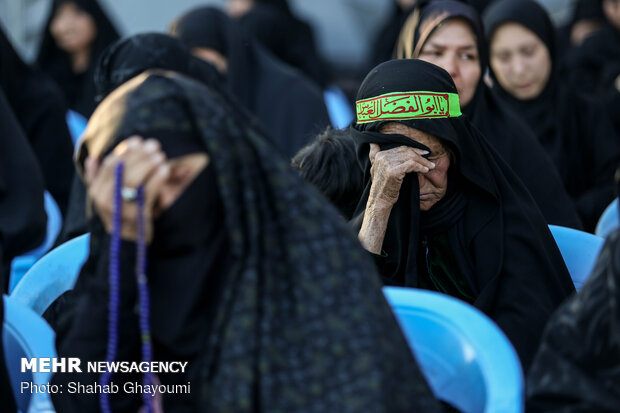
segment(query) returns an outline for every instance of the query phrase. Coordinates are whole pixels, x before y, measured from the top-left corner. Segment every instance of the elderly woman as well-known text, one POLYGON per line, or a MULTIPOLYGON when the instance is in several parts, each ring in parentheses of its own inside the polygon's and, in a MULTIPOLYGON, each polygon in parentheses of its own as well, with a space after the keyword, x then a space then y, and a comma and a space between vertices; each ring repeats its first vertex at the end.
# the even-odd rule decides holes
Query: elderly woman
POLYGON ((401 32, 397 50, 399 58, 417 58, 434 64, 443 68, 451 75, 459 93, 462 110, 483 134, 490 144, 504 159, 523 182, 533 197, 548 223, 582 229, 582 225, 572 200, 565 191, 563 183, 551 160, 533 133, 489 88, 482 79, 488 63, 486 42, 480 19, 475 9, 464 3, 452 0, 439 0, 423 6, 409 17, 401 32))
POLYGON ((484 24, 489 42, 491 74, 494 80, 494 89, 534 131, 539 141, 553 160, 568 193, 573 199, 586 230, 593 231, 598 219, 605 208, 614 197, 613 176, 620 157, 620 139, 616 134, 605 107, 587 99, 560 83, 558 78, 554 28, 544 8, 533 0, 501 0, 489 7, 485 13, 484 24))
MULTIPOLYGON (((78 154, 79 168, 85 179, 94 208, 90 255, 75 286, 78 300, 69 334, 58 338, 58 354, 89 360, 147 360, 188 362, 184 373, 147 375, 144 381, 167 386, 191 384, 191 392, 159 394, 165 412, 275 412, 436 411, 440 409, 420 373, 385 299, 370 261, 343 220, 304 183, 230 99, 193 80, 167 71, 141 74, 112 93, 99 106, 90 121, 78 154)), ((99 394, 65 394, 52 395, 57 411, 90 411, 97 408, 99 394)), ((101 398, 103 410, 137 412, 141 404, 140 395, 121 391, 101 398)), ((76 377, 56 373, 54 382, 107 383, 96 375, 83 373, 76 377)), ((111 380, 123 390, 125 382, 140 382, 140 376, 116 373, 111 380)), ((158 398, 147 395, 145 404, 157 403, 158 398)))
POLYGON ((420 60, 394 60, 379 65, 368 74, 357 94, 357 123, 352 130, 359 145, 360 162, 364 164, 366 188, 357 211, 364 215, 358 237, 368 251, 375 254, 385 283, 434 290, 457 297, 481 309, 501 327, 515 347, 525 368, 529 365, 547 319, 553 311, 575 289, 545 220, 521 181, 462 114, 456 87, 449 74, 441 68, 420 60))

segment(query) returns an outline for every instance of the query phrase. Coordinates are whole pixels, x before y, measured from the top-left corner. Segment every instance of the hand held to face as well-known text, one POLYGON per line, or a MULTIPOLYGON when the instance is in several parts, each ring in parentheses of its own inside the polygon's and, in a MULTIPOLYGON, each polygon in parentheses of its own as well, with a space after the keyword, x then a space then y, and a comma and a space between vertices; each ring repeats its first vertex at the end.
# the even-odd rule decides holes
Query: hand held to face
MULTIPOLYGON (((153 234, 153 209, 160 190, 170 175, 170 168, 166 163, 166 157, 157 141, 153 139, 144 140, 140 137, 134 136, 122 142, 101 162, 97 159, 87 158, 85 164, 85 178, 88 194, 107 232, 111 233, 113 224, 115 171, 117 166, 120 162, 124 163, 123 186, 128 192, 141 186, 144 186, 144 197, 145 239, 147 243, 151 242, 153 234)), ((121 230, 121 238, 135 242, 138 234, 138 208, 135 200, 124 199, 122 203, 121 230)))

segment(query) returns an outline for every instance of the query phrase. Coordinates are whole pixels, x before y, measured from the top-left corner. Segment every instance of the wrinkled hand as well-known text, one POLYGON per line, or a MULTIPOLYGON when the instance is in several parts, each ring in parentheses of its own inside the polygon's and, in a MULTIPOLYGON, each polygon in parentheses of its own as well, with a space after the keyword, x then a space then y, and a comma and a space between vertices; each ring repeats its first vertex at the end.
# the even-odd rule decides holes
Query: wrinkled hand
MULTIPOLYGON (((138 136, 134 136, 122 142, 101 162, 97 159, 89 157, 85 162, 85 178, 88 194, 92 201, 96 210, 102 221, 107 232, 111 233, 113 224, 115 176, 116 167, 120 162, 124 162, 123 186, 137 189, 140 185, 144 185, 144 197, 145 237, 148 244, 151 240, 153 234, 153 206, 163 185, 169 177, 170 169, 166 162, 166 157, 160 146, 159 142, 153 139, 144 140, 138 136)), ((138 214, 137 201, 122 201, 121 238, 136 241, 138 232, 137 223, 138 214)))
POLYGON ((369 199, 375 205, 380 208, 391 208, 397 201, 402 183, 407 173, 426 173, 435 168, 435 164, 422 156, 428 153, 428 151, 412 147, 402 146, 387 150, 381 151, 378 144, 370 143, 369 159, 372 165, 370 170, 372 181, 369 199))

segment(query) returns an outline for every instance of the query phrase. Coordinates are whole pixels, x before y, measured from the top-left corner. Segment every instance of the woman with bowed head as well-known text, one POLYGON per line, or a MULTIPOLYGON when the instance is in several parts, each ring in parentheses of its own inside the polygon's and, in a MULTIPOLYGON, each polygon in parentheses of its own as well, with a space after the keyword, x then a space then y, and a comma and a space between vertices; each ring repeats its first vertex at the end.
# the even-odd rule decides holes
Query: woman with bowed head
POLYGON ((444 68, 451 76, 457 88, 462 109, 476 128, 480 130, 489 143, 510 166, 526 186, 549 224, 583 229, 572 200, 568 195, 553 163, 532 131, 490 89, 483 80, 488 63, 487 47, 479 15, 473 7, 455 0, 438 0, 418 7, 407 20, 400 35, 397 50, 397 58, 420 59, 444 68))
POLYGON ((543 216, 519 178, 461 112, 457 90, 449 73, 432 64, 419 60, 392 60, 375 67, 366 77, 357 94, 357 123, 351 130, 358 144, 359 162, 364 165, 366 186, 357 213, 362 215, 359 238, 366 249, 374 254, 385 284, 423 288, 451 295, 472 304, 490 316, 508 336, 527 370, 537 346, 546 320, 557 306, 574 291, 573 283, 543 216))
POLYGON ((561 83, 558 78, 554 28, 545 10, 533 0, 501 0, 490 6, 484 14, 484 24, 489 42, 491 76, 497 93, 532 129, 556 166, 568 193, 574 201, 586 230, 593 231, 598 219, 605 208, 614 198, 614 172, 620 158, 620 142, 605 108, 601 104, 588 99, 561 83))

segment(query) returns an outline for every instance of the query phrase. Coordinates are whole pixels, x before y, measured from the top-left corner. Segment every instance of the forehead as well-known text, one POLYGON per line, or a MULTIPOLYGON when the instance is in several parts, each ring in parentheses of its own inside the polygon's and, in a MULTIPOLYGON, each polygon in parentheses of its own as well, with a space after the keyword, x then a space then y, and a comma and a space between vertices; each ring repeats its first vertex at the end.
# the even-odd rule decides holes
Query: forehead
POLYGON ((444 146, 438 138, 428 133, 397 122, 388 122, 380 128, 380 132, 384 134, 400 134, 418 142, 428 147, 434 155, 445 152, 444 146))
POLYGON ((542 42, 535 33, 519 23, 508 22, 510 23, 505 23, 498 27, 494 32, 491 39, 491 49, 510 48, 517 48, 534 43, 542 43, 542 42))
POLYGON ((455 18, 447 20, 437 28, 435 29, 426 43, 425 46, 429 44, 442 46, 459 48, 466 47, 477 47, 475 35, 469 23, 465 20, 461 18, 455 18))

